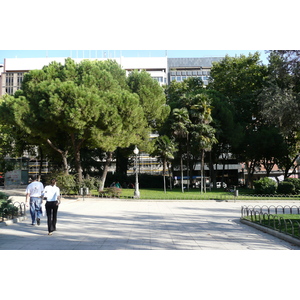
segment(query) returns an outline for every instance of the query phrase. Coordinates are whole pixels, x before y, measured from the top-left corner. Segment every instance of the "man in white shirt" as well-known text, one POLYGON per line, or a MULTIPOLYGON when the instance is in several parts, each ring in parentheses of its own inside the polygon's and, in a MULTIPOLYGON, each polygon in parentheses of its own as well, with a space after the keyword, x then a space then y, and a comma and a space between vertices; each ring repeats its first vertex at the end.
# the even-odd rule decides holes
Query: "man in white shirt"
POLYGON ((42 214, 41 206, 42 202, 41 198, 43 191, 44 187, 42 183, 38 181, 37 182, 37 178, 34 174, 34 176, 32 176, 32 182, 27 186, 26 193, 26 199, 25 201, 27 206, 27 202, 30 201, 30 212, 32 220, 32 225, 35 225, 37 221, 37 225, 40 225, 40 218, 42 214))
POLYGON ((56 179, 51 179, 51 185, 47 185, 44 190, 43 196, 43 200, 46 199, 46 209, 47 217, 48 231, 48 235, 52 235, 52 232, 56 230, 57 214, 58 206, 60 203, 60 190, 56 185, 56 179))

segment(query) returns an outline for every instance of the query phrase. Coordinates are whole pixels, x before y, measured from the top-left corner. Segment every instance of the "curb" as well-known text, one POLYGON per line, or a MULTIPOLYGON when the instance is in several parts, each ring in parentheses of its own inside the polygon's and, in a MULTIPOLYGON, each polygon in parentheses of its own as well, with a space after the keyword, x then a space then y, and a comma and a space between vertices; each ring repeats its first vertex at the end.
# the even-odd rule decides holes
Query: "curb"
POLYGON ((26 214, 25 216, 20 217, 5 221, 1 222, 0 223, 0 228, 3 227, 10 225, 12 225, 14 223, 19 223, 17 222, 23 221, 27 219, 27 218, 26 214))
POLYGON ((241 219, 240 218, 240 222, 247 225, 257 229, 265 233, 267 233, 285 241, 289 242, 294 245, 300 246, 300 240, 296 238, 294 238, 290 236, 272 229, 265 227, 247 220, 241 219))

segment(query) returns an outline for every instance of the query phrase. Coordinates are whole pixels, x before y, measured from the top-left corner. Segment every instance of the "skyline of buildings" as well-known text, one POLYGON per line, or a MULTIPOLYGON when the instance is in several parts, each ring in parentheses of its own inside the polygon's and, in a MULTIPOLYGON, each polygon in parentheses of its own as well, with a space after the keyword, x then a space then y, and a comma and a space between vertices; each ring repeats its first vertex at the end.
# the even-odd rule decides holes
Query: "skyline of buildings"
MULTIPOLYGON (((160 85, 167 85, 174 80, 177 81, 182 81, 190 77, 197 77, 202 79, 205 85, 207 86, 211 68, 213 63, 219 61, 224 57, 212 57, 172 58, 166 57, 131 57, 101 58, 71 58, 77 63, 85 59, 102 61, 109 59, 115 60, 126 72, 127 75, 134 70, 144 70, 148 72, 152 78, 158 81, 160 85)), ((64 64, 66 57, 51 58, 5 58, 4 63, 0 68, 0 96, 7 94, 13 95, 17 90, 21 88, 22 81, 25 73, 34 69, 40 69, 54 61, 64 64)))

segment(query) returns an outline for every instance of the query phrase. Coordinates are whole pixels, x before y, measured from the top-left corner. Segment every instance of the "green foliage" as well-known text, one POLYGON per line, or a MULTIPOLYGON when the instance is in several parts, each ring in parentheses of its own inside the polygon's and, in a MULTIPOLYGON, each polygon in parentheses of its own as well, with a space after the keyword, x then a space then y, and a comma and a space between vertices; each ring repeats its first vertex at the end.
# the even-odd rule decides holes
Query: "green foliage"
POLYGON ((295 189, 295 194, 300 194, 300 178, 288 178, 284 181, 292 183, 294 185, 295 189))
POLYGON ((100 185, 100 180, 98 178, 94 177, 87 177, 89 178, 84 178, 80 184, 79 182, 79 188, 87 188, 91 191, 93 189, 99 189, 100 185))
POLYGON ((18 212, 18 208, 17 207, 13 205, 12 200, 8 199, 4 199, 8 196, 2 194, 1 192, 2 196, 1 194, 0 196, 5 198, 0 200, 0 217, 6 218, 10 217, 17 216, 18 212))
POLYGON ((45 183, 46 185, 50 184, 51 180, 51 178, 56 178, 57 182, 57 186, 60 188, 61 194, 77 194, 78 192, 78 188, 75 175, 67 175, 63 173, 59 172, 61 173, 57 173, 49 174, 45 177, 46 181, 45 183))
POLYGON ((66 160, 70 156, 74 157, 75 168, 78 175, 78 181, 82 181, 82 171, 80 153, 81 147, 94 148, 100 148, 104 151, 114 152, 117 147, 128 147, 132 144, 137 144, 143 139, 147 138, 152 127, 146 122, 158 122, 164 114, 165 106, 165 99, 163 91, 148 74, 142 74, 143 78, 137 91, 131 91, 128 85, 125 72, 115 61, 92 61, 84 60, 78 64, 68 57, 64 65, 54 62, 40 70, 33 70, 25 74, 21 90, 17 91, 13 97, 8 97, 0 104, 0 113, 5 114, 6 122, 18 128, 31 137, 31 141, 39 145, 48 143, 54 150, 61 154, 64 162, 65 170, 69 170, 66 160), (155 102, 159 104, 154 107, 155 102))
POLYGON ((278 184, 277 191, 278 194, 285 194, 283 195, 294 194, 295 192, 295 187, 293 183, 291 182, 283 181, 278 184))
POLYGON ((277 183, 273 180, 267 177, 265 177, 259 180, 255 181, 254 182, 255 192, 258 194, 275 194, 277 186, 277 183))
POLYGON ((106 190, 108 197, 113 198, 118 198, 120 197, 122 193, 122 189, 115 187, 110 187, 106 189, 106 190))
POLYGON ((2 200, 6 200, 10 197, 9 196, 2 192, 0 192, 0 201, 2 200))
POLYGON ((128 76, 128 85, 131 91, 139 96, 140 104, 143 108, 143 110, 149 126, 153 129, 157 129, 168 115, 170 111, 170 107, 166 105, 166 100, 163 88, 159 84, 156 80, 153 80, 148 72, 144 71, 141 72, 135 71, 128 76))

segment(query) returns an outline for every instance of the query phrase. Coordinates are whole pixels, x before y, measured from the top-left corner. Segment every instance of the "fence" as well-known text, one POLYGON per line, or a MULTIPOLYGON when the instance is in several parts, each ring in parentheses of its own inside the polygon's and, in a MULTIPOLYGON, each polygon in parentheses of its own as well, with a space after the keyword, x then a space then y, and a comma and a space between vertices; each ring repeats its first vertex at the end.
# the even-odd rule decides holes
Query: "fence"
POLYGON ((269 206, 264 205, 262 206, 253 206, 241 206, 241 218, 252 222, 272 229, 286 234, 296 238, 300 239, 300 206, 293 205, 293 206, 286 205, 284 206, 280 205, 276 206, 273 205, 269 206), (289 218, 284 217, 284 215, 289 215, 289 217, 289 218), (295 219, 290 216, 291 215, 295 215, 295 219))

